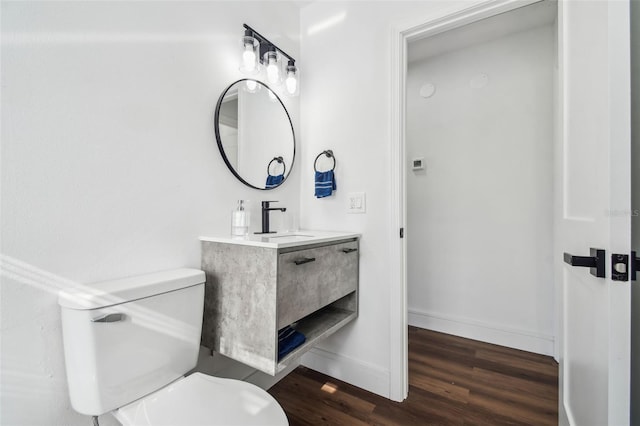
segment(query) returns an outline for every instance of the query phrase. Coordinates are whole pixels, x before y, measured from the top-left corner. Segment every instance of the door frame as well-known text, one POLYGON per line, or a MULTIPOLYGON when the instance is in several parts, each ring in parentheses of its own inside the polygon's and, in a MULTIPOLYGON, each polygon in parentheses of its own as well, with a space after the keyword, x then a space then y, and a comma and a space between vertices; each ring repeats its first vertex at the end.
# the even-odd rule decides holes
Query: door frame
MULTIPOLYGON (((425 38, 509 11, 536 3, 543 0, 487 0, 465 8, 459 6, 438 12, 427 17, 422 17, 396 24, 391 28, 390 113, 391 118, 390 129, 390 210, 391 225, 389 237, 390 245, 389 262, 391 277, 390 302, 390 351, 389 374, 389 398, 395 401, 402 401, 408 397, 408 327, 406 238, 399 238, 399 233, 406 225, 406 210, 405 139, 407 46, 410 41, 425 38)), ((555 351, 557 355, 557 341, 555 351)))

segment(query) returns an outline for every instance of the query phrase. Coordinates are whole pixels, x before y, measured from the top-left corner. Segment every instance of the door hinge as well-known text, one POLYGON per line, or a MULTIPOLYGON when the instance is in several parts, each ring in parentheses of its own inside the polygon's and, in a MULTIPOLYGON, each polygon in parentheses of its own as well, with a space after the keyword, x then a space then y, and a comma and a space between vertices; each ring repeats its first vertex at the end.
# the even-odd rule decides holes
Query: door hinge
POLYGON ((399 235, 401 239, 404 238, 404 228, 400 228, 399 235))
POLYGON ((630 269, 631 281, 635 281, 637 272, 640 270, 640 258, 636 257, 637 253, 633 250, 631 253, 631 265, 630 269))
POLYGON ((611 255, 611 279, 614 281, 629 281, 629 255, 625 254, 615 254, 615 253, 611 255))

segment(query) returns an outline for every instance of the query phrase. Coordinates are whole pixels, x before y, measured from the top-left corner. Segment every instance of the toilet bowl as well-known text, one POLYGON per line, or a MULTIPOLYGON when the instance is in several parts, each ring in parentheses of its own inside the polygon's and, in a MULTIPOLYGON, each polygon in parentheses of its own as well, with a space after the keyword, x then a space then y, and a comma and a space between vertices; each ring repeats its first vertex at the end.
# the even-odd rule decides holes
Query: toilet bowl
POLYGON ((183 376, 197 365, 203 311, 205 274, 200 270, 180 269, 118 280, 108 281, 60 291, 58 300, 61 308, 66 370, 72 407, 82 414, 97 416, 110 412, 125 426, 176 426, 217 426, 288 425, 286 415, 275 399, 259 387, 242 381, 215 377, 200 373, 183 376))
POLYGON ((140 426, 212 425, 237 426, 243 425, 278 426, 288 424, 285 414, 273 397, 257 386, 242 381, 213 377, 198 372, 178 380, 158 391, 114 411, 112 415, 125 426, 133 425, 140 426))

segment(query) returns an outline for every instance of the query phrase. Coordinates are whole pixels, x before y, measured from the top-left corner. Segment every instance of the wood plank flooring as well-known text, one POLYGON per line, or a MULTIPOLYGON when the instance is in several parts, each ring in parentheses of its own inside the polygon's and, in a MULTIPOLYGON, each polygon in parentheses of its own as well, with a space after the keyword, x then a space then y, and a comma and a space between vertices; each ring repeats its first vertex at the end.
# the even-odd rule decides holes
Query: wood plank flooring
POLYGON ((409 327, 409 396, 400 404, 303 367, 299 367, 269 390, 285 410, 291 426, 306 425, 402 425, 557 425, 558 376, 557 363, 549 357, 421 329, 409 327))

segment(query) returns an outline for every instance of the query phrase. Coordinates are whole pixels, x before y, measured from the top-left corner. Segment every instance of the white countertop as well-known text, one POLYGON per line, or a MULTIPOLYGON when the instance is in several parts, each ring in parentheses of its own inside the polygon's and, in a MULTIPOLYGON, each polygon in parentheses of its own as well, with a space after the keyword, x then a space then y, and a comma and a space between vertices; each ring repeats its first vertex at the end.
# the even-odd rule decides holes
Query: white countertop
POLYGON ((334 241, 351 238, 360 238, 360 233, 323 231, 299 230, 300 231, 268 234, 250 234, 245 237, 219 236, 200 236, 199 240, 204 241, 262 247, 273 248, 281 248, 301 246, 334 241))

